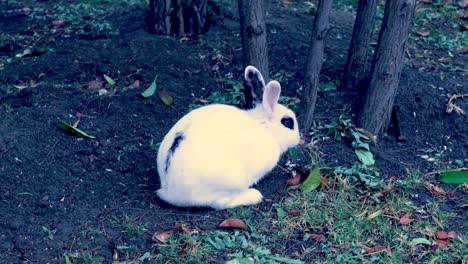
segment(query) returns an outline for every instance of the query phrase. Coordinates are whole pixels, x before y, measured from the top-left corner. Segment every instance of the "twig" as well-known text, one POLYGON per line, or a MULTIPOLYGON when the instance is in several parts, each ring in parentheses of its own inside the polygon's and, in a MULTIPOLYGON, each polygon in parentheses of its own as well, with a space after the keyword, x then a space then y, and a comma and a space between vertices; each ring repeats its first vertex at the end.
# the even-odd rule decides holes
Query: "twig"
POLYGON ((460 106, 455 105, 452 101, 459 98, 463 98, 468 96, 468 94, 455 94, 451 96, 447 104, 446 112, 449 113, 451 113, 454 109, 456 113, 461 114, 465 114, 464 110, 459 107, 460 106))
POLYGON ((49 151, 46 156, 41 162, 40 165, 42 166, 48 158, 50 155, 52 151, 58 143, 58 139, 49 151))

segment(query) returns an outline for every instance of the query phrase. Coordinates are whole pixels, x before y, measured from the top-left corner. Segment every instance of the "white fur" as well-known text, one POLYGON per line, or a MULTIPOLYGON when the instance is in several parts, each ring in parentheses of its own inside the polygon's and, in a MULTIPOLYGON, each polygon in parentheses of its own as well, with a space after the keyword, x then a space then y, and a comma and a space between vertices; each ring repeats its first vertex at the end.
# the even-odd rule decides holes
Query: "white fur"
MULTIPOLYGON (((192 111, 179 120, 164 138, 159 148, 157 160, 161 187, 157 192, 158 196, 165 201, 176 206, 208 206, 217 209, 231 208, 236 206, 256 204, 262 201, 262 194, 257 190, 250 187, 273 169, 282 153, 299 142, 299 133, 296 119, 293 112, 277 102, 281 90, 278 82, 272 81, 265 87, 263 102, 250 111, 245 111, 232 106, 217 104, 205 106, 192 111), (292 117, 295 123, 294 130, 287 128, 281 124, 281 119, 286 115, 292 117), (170 149, 178 132, 184 135, 178 146, 172 153, 170 149), (169 165, 165 164, 169 160, 169 165)), ((247 67, 245 71, 253 69, 247 67)))

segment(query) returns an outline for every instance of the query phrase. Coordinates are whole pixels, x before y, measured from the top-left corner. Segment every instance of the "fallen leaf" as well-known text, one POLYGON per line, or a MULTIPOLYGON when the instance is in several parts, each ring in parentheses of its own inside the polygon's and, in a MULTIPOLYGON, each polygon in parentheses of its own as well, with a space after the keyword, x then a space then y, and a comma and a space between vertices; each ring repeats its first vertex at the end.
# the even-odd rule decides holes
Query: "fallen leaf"
POLYGON ((78 112, 74 115, 78 118, 89 117, 91 116, 84 114, 80 112, 78 112))
POLYGON ((246 224, 242 220, 234 218, 228 218, 224 220, 218 225, 218 227, 227 228, 236 228, 248 231, 248 228, 246 224))
POLYGON ((297 174, 295 174, 297 175, 292 178, 287 180, 287 184, 293 186, 299 185, 301 180, 301 175, 297 174))
POLYGON ((164 104, 168 106, 171 106, 173 103, 173 99, 168 93, 165 89, 162 89, 157 92, 159 97, 164 104))
POLYGON ((321 185, 325 187, 328 187, 329 185, 329 179, 325 177, 322 176, 321 179, 321 185))
POLYGON ((135 80, 133 84, 132 83, 131 88, 139 88, 140 86, 140 81, 139 80, 135 80))
POLYGON ((89 82, 87 86, 89 87, 87 88, 94 89, 101 89, 103 86, 103 81, 96 81, 98 80, 89 82))
POLYGON ((185 226, 184 222, 180 224, 178 224, 171 228, 163 230, 158 231, 154 233, 151 240, 157 243, 159 242, 163 243, 167 243, 167 242, 172 234, 177 230, 181 228, 183 229, 185 226))
POLYGON ((437 238, 440 239, 445 240, 449 238, 448 235, 449 234, 445 231, 438 231, 436 235, 437 238))
POLYGON ((52 24, 56 27, 62 26, 63 25, 65 21, 63 20, 56 20, 52 21, 52 24))
POLYGON ((422 37, 426 37, 430 35, 430 31, 419 31, 415 33, 417 34, 417 35, 422 37))
POLYGON ((458 2, 458 5, 462 8, 464 8, 468 6, 468 0, 466 0, 458 2))
POLYGON ((288 213, 293 216, 297 216, 300 215, 301 211, 297 209, 293 209, 288 213))
POLYGON ((420 245, 420 244, 427 245, 431 246, 433 243, 427 239, 425 238, 414 238, 410 243, 411 246, 420 245))
POLYGON ((451 231, 449 232, 448 233, 448 238, 453 239, 456 237, 456 232, 455 231, 451 231))
POLYGON ((115 85, 115 81, 109 76, 105 74, 103 76, 107 83, 111 86, 115 85))
POLYGON ((375 218, 383 213, 383 210, 381 209, 379 210, 378 210, 375 212, 371 214, 367 217, 367 220, 371 220, 371 219, 375 218))
POLYGON ((321 242, 325 240, 326 239, 324 235, 322 234, 311 234, 309 235, 310 237, 311 238, 317 242, 321 242))
POLYGON ((397 176, 393 175, 394 176, 390 176, 390 180, 395 181, 397 180, 397 176))
POLYGON ((157 74, 155 78, 149 87, 143 92, 142 91, 141 95, 146 98, 153 96, 156 90, 157 86, 156 82, 158 77, 158 75, 157 74))
POLYGON ((92 139, 96 139, 96 137, 94 136, 92 136, 70 124, 64 121, 60 120, 59 122, 58 120, 57 126, 66 131, 77 134, 85 138, 92 139))
POLYGON ((435 245, 438 247, 445 247, 449 245, 450 244, 450 240, 437 239, 435 242, 435 245))
POLYGON ((300 138, 299 143, 299 145, 302 145, 306 143, 305 139, 304 138, 300 138))
POLYGON ((468 183, 468 171, 446 171, 439 177, 439 181, 449 184, 463 184, 468 183))
POLYGON ((162 230, 157 232, 153 234, 152 239, 152 241, 156 242, 167 243, 167 242, 172 234, 173 234, 174 230, 174 229, 171 228, 171 229, 162 230))
POLYGON ((382 245, 375 245, 377 246, 369 247, 364 248, 364 251, 367 253, 371 253, 383 251, 387 250, 387 247, 382 245))
POLYGON ((389 193, 395 189, 395 187, 393 185, 389 184, 384 191, 377 193, 374 195, 376 198, 382 198, 384 197, 389 193))
POLYGON ((445 190, 443 190, 440 186, 430 183, 426 185, 426 187, 431 193, 431 194, 439 196, 445 196, 447 194, 445 190))
POLYGON ((320 186, 321 182, 321 176, 319 167, 315 167, 309 174, 307 178, 299 187, 300 190, 304 192, 308 192, 314 190, 320 186))
POLYGON ((413 222, 414 220, 413 218, 412 220, 408 214, 404 214, 406 215, 403 215, 400 219, 399 223, 402 225, 407 225, 413 222))
POLYGON ((237 258, 235 259, 229 260, 229 261, 224 264, 254 264, 255 262, 255 261, 248 258, 237 258))

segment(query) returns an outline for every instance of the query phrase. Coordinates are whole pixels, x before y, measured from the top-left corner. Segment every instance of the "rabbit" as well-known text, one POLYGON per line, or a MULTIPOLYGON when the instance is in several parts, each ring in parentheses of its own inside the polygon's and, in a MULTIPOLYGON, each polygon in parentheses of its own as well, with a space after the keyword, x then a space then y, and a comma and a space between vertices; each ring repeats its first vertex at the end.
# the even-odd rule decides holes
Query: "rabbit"
POLYGON ((253 65, 245 68, 244 85, 264 85, 258 91, 263 90, 262 98, 253 94, 256 106, 250 110, 243 110, 233 106, 221 104, 214 104, 201 107, 190 112, 181 118, 170 130, 164 138, 160 145, 157 156, 157 164, 161 186, 157 193, 160 198, 170 204, 181 207, 211 207, 218 210, 242 206, 253 205, 261 202, 263 197, 259 190, 250 187, 255 184, 275 167, 281 155, 289 148, 296 146, 299 142, 300 137, 298 125, 295 114, 290 110, 277 102, 281 92, 280 82, 271 81, 265 86, 261 73, 253 65))

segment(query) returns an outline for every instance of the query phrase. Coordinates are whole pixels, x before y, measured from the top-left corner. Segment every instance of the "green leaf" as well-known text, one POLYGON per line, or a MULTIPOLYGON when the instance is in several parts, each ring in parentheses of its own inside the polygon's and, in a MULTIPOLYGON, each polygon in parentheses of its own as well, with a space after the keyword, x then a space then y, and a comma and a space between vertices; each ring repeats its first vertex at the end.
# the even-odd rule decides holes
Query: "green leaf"
POLYGON ((421 244, 427 245, 431 246, 432 244, 433 243, 429 240, 425 238, 417 238, 413 239, 410 243, 411 246, 413 246, 421 244))
POLYGON ((108 75, 104 74, 103 76, 107 83, 111 86, 115 85, 115 81, 110 77, 108 75))
POLYGON ((321 182, 321 176, 320 171, 318 167, 315 167, 314 169, 310 171, 309 175, 305 181, 299 186, 299 189, 304 192, 308 192, 314 190, 320 186, 321 182))
POLYGON ((57 126, 66 131, 77 134, 85 138, 92 139, 96 139, 96 137, 94 136, 92 136, 81 130, 71 125, 64 121, 60 120, 59 122, 58 120, 57 126))
POLYGON ((360 161, 365 165, 367 166, 371 166, 375 164, 375 159, 374 161, 373 155, 370 151, 363 149, 360 148, 355 150, 355 153, 360 161))
POLYGON ((284 257, 268 256, 267 258, 272 260, 277 261, 281 263, 290 264, 302 264, 306 263, 304 261, 292 259, 284 257))
POLYGON ((156 90, 157 86, 156 81, 158 77, 158 75, 157 74, 154 80, 148 88, 142 93, 140 94, 144 97, 147 98, 153 96, 156 90))
POLYGON ((439 181, 449 184, 464 184, 468 183, 468 171, 446 171, 439 177, 439 181))
POLYGON ((33 196, 33 194, 29 192, 18 192, 17 195, 20 196, 33 196))
POLYGON ((296 162, 298 158, 298 154, 297 149, 295 146, 294 148, 290 148, 288 151, 289 156, 293 162, 296 162))
POLYGON ((288 213, 282 208, 280 207, 276 207, 277 215, 278 219, 282 219, 286 217, 288 213))
POLYGON ((320 83, 319 86, 319 92, 325 92, 330 91, 337 90, 337 85, 335 83, 331 82, 327 83, 320 83))
POLYGON ((230 260, 229 261, 225 263, 227 264, 253 264, 254 262, 247 258, 238 258, 230 260))

